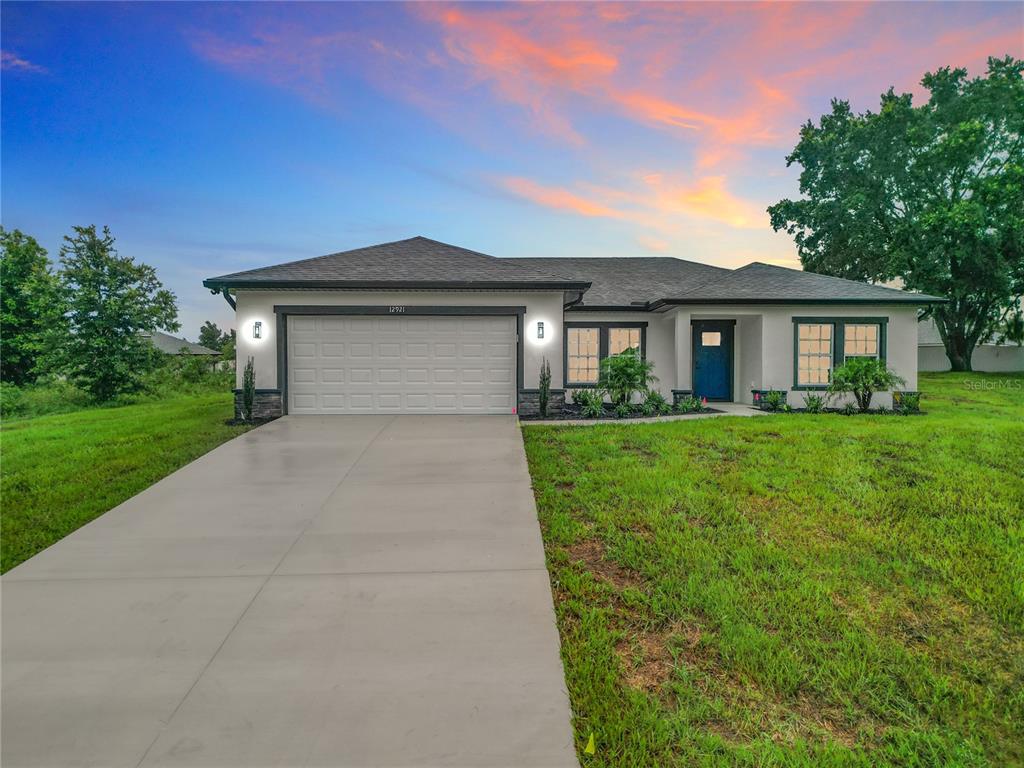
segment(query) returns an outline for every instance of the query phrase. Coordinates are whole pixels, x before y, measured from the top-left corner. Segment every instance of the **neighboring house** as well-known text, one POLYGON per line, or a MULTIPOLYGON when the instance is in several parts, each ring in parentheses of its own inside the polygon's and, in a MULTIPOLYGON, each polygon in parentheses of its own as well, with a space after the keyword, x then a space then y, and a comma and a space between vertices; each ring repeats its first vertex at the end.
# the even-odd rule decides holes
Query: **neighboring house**
MULTIPOLYGON (((851 355, 879 356, 915 390, 917 385, 917 308, 943 299, 759 263, 732 270, 671 258, 498 258, 418 237, 209 279, 203 284, 236 306, 239 383, 246 359, 254 359, 258 414, 433 413, 533 413, 536 409, 539 368, 545 357, 551 364, 552 405, 560 407, 566 390, 595 386, 600 358, 637 346, 654 364, 660 390, 674 400, 691 393, 713 400, 752 402, 752 390, 818 390, 826 388, 831 369, 851 355)), ((891 394, 882 393, 876 403, 891 405, 891 394)))
MULTIPOLYGON (((997 344, 994 339, 976 347, 972 355, 972 369, 976 371, 991 372, 1024 372, 1024 348, 1013 343, 997 344)), ((918 366, 920 371, 949 371, 951 366, 937 327, 931 318, 920 322, 918 330, 918 366)))
POLYGON ((180 339, 159 331, 145 332, 139 334, 144 338, 149 339, 156 349, 166 354, 175 355, 202 356, 216 357, 219 352, 199 344, 190 342, 184 339, 180 339))

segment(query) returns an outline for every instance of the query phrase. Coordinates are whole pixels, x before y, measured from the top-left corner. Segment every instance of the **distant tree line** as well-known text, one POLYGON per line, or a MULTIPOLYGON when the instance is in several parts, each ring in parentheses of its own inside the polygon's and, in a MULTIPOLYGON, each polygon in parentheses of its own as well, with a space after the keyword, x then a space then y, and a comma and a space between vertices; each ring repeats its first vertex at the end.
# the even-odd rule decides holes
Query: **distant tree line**
MULTIPOLYGON (((159 365, 163 356, 143 334, 159 330, 178 332, 176 297, 160 283, 154 268, 118 253, 109 228, 73 227, 73 234, 64 237, 55 269, 45 250, 34 238, 18 230, 0 230, 0 382, 21 386, 35 383, 42 377, 60 376, 89 394, 96 402, 104 402, 139 388, 142 376, 159 365)), ((223 352, 234 344, 234 332, 222 334, 211 322, 203 327, 206 345, 223 352)))

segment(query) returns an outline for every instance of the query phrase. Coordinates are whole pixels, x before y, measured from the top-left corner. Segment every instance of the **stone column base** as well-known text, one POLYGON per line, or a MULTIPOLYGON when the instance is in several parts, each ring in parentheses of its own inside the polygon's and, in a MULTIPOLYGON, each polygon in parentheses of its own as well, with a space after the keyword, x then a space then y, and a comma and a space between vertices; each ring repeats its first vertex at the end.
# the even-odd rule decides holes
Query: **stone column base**
MULTIPOLYGON (((518 391, 518 399, 517 412, 519 416, 540 417, 539 400, 539 389, 523 389, 518 391)), ((565 405, 565 389, 550 389, 547 416, 553 417, 560 415, 565 405)))
MULTIPOLYGON (((253 407, 252 419, 263 420, 276 418, 283 415, 283 403, 281 390, 276 389, 256 389, 253 407)), ((234 401, 235 419, 243 419, 243 391, 239 389, 234 389, 234 401)))

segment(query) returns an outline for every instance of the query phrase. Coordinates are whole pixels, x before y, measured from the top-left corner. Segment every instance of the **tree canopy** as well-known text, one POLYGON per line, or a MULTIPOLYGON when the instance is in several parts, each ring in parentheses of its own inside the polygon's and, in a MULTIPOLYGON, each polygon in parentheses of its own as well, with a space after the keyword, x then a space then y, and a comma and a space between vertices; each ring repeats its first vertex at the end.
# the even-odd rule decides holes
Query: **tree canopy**
POLYGON ((46 348, 63 326, 63 315, 57 287, 57 280, 51 269, 46 250, 33 238, 17 230, 10 231, 0 228, 0 289, 0 338, 3 342, 0 357, 0 380, 18 385, 29 383, 36 378, 46 357, 46 348))
POLYGON ((174 294, 163 288, 153 267, 118 254, 108 227, 99 235, 95 226, 73 228, 75 236, 66 236, 61 251, 61 287, 68 309, 67 315, 70 327, 61 349, 55 350, 67 375, 101 402, 138 386, 139 376, 153 364, 158 352, 139 334, 160 329, 176 332, 179 328, 174 294))
POLYGON ((787 158, 787 165, 800 164, 800 200, 785 199, 768 209, 773 228, 793 234, 803 266, 816 272, 865 281, 901 280, 906 288, 948 298, 948 303, 927 310, 934 317, 953 370, 970 370, 972 350, 1021 310, 1024 275, 1024 62, 1009 57, 989 59, 987 75, 969 79, 966 70, 945 68, 925 75, 921 82, 930 94, 927 102, 915 108, 910 94, 884 93, 879 111, 855 114, 847 101, 833 100, 831 113, 803 126, 797 146, 787 158))

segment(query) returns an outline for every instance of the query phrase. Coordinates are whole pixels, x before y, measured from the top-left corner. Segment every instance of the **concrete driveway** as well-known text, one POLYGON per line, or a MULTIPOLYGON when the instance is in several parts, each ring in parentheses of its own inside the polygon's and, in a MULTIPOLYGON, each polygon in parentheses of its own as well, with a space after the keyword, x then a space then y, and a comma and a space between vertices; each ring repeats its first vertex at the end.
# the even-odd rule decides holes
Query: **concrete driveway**
POLYGON ((514 417, 286 417, 229 442, 155 485, 8 573, 3 580, 3 766, 29 766, 576 766, 552 601, 523 447, 514 417))

